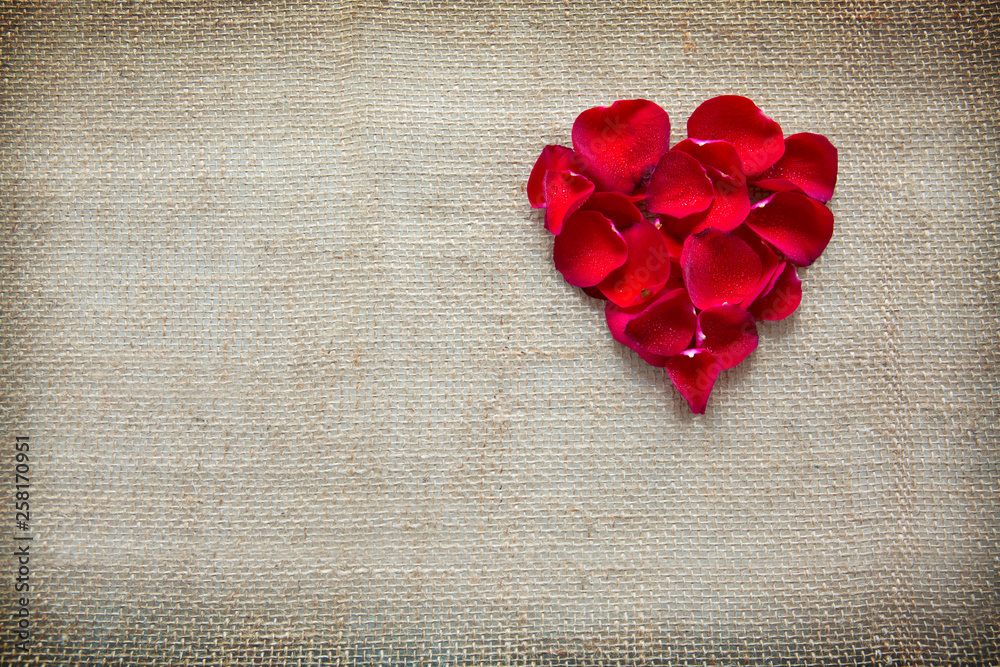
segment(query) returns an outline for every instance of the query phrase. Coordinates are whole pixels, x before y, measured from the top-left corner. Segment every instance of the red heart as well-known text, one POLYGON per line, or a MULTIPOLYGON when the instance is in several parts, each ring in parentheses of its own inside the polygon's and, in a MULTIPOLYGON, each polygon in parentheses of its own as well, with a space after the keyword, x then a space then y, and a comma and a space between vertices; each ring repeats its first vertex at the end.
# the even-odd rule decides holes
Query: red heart
POLYGON ((703 413, 719 372, 737 365, 758 347, 756 321, 785 319, 799 306, 803 291, 794 267, 809 265, 824 251, 833 234, 833 215, 824 204, 832 197, 838 169, 836 148, 823 136, 804 132, 784 138, 780 126, 744 96, 721 96, 706 101, 692 113, 687 125, 689 137, 669 149, 670 122, 666 111, 648 100, 624 100, 583 111, 572 126, 573 148, 547 145, 533 167, 526 190, 533 208, 546 208, 546 227, 555 235, 554 262, 567 281, 595 298, 607 299, 606 319, 613 338, 635 350, 648 363, 664 368, 694 413, 703 413), (774 193, 751 204, 748 184, 774 193), (636 203, 660 217, 650 223, 636 203))

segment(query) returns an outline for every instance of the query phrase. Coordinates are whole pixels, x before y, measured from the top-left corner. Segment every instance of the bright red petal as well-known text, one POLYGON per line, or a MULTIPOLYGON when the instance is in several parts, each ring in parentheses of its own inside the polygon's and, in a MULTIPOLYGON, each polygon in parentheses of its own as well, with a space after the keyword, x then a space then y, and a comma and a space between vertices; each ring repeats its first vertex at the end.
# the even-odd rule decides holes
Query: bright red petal
POLYGON ((670 277, 670 256, 664 237, 652 223, 642 219, 641 222, 628 228, 621 232, 628 247, 628 258, 624 264, 610 273, 598 286, 604 295, 621 307, 628 307, 648 300, 658 293, 670 277))
POLYGON ((802 292, 801 282, 796 273, 795 266, 789 263, 785 267, 770 291, 756 300, 750 307, 751 314, 758 320, 776 321, 786 318, 795 311, 801 302, 802 292))
POLYGON ((684 152, 670 151, 663 155, 658 162, 647 187, 646 205, 648 210, 653 213, 679 218, 705 211, 711 204, 714 198, 714 187, 704 168, 699 161, 684 152))
POLYGON ((758 347, 758 335, 753 316, 741 307, 735 306, 721 306, 706 309, 699 313, 695 336, 696 346, 706 349, 717 356, 723 368, 732 368, 738 364, 758 347))
POLYGON ((838 152, 828 139, 821 135, 809 133, 799 133, 785 138, 785 152, 778 162, 764 172, 755 184, 764 189, 774 191, 794 191, 803 193, 822 202, 827 202, 832 198, 837 179, 838 165, 838 152))
POLYGON ((820 256, 832 238, 833 230, 833 214, 825 205, 802 194, 791 192, 778 192, 754 205, 745 224, 785 255, 796 266, 807 266, 820 256))
POLYGON ((783 133, 778 123, 769 118, 747 97, 727 95, 710 99, 701 104, 692 114, 687 122, 688 136, 693 139, 706 140, 723 140, 733 144, 741 158, 747 178, 754 179, 781 158, 784 151, 783 133))
POLYGON ((632 194, 659 159, 669 148, 670 123, 667 112, 649 100, 619 100, 608 107, 596 107, 585 111, 577 117, 572 130, 573 145, 578 157, 587 165, 582 172, 590 177, 600 191, 610 191, 632 194))
POLYGON ((780 272, 784 267, 784 263, 778 256, 769 244, 762 239, 751 229, 745 225, 741 225, 732 232, 749 245, 760 257, 762 264, 761 278, 756 288, 750 292, 740 305, 745 309, 761 294, 765 293, 770 289, 780 272))
POLYGON ((654 354, 666 356, 677 354, 687 348, 691 341, 695 331, 696 321, 695 311, 685 290, 677 289, 660 295, 636 317, 629 322, 624 333, 633 339, 640 349, 654 354))
POLYGON ((667 358, 665 367, 673 383, 687 401, 693 413, 698 414, 704 414, 708 400, 715 382, 722 368, 722 364, 716 356, 707 350, 703 349, 692 349, 667 358))
POLYGON ((594 190, 594 185, 584 177, 567 170, 562 171, 548 170, 545 174, 543 181, 543 189, 546 202, 545 226, 554 234, 560 234, 566 218, 580 208, 594 190))
POLYGON ((762 265, 759 255, 745 242, 730 232, 709 228, 687 238, 684 243, 681 258, 684 283, 695 306, 701 310, 715 306, 740 304, 758 285, 761 277, 762 265))
POLYGON ((577 171, 575 155, 571 149, 556 145, 547 145, 543 149, 531 171, 526 188, 530 205, 534 208, 540 208, 545 207, 545 198, 543 182, 546 171, 552 169, 557 171, 566 170, 577 171))
POLYGON ((619 193, 605 192, 596 192, 589 197, 580 210, 595 210, 600 212, 612 221, 616 228, 621 231, 643 220, 643 215, 633 202, 633 199, 619 193))
POLYGON ((674 146, 672 150, 687 153, 699 161, 702 165, 713 168, 735 180, 745 184, 746 180, 743 163, 734 146, 727 141, 717 140, 707 140, 685 139, 674 146))
POLYGON ((666 361, 666 357, 650 353, 641 349, 632 338, 625 334, 625 329, 629 323, 645 310, 646 304, 642 304, 626 309, 618 306, 610 300, 606 302, 605 313, 608 326, 612 336, 616 341, 636 351, 642 359, 653 366, 662 367, 666 361))
POLYGON ((669 235, 680 241, 695 233, 711 227, 728 231, 734 229, 744 221, 750 210, 750 202, 746 184, 725 175, 711 167, 706 167, 706 172, 711 179, 715 190, 715 197, 711 205, 706 211, 681 218, 673 218, 665 216, 658 219, 662 227, 669 235))
POLYGON ((554 264, 569 284, 580 287, 590 287, 598 284, 612 271, 622 265, 627 260, 627 246, 625 240, 606 217, 595 211, 578 211, 567 219, 560 234, 556 237, 553 252, 554 264))

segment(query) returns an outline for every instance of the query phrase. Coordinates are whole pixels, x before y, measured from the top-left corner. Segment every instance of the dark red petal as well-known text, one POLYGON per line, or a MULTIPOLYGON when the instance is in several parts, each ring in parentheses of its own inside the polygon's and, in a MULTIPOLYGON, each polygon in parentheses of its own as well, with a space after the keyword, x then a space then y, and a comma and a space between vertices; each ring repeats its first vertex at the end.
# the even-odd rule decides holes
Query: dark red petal
POLYGON ((681 261, 679 257, 675 258, 671 256, 670 261, 670 280, 668 280, 666 285, 663 286, 663 289, 676 289, 679 287, 684 287, 684 273, 681 269, 681 261))
POLYGON ((606 217, 595 211, 578 211, 567 219, 560 234, 556 237, 553 252, 554 264, 569 284, 580 287, 590 287, 598 284, 612 271, 622 265, 627 260, 627 246, 625 240, 606 217))
POLYGON ((543 181, 543 187, 546 203, 545 226, 554 234, 560 234, 566 218, 580 208, 594 190, 594 185, 584 177, 567 170, 562 171, 548 170, 545 174, 543 181))
POLYGON ((670 151, 661 157, 650 179, 647 189, 646 205, 648 210, 653 213, 679 218, 705 211, 714 200, 714 187, 704 168, 698 160, 684 152, 670 151))
POLYGON ((586 166, 583 171, 601 191, 612 191, 630 194, 637 188, 662 155, 669 149, 670 124, 668 115, 663 109, 649 100, 619 100, 608 107, 596 107, 585 111, 579 115, 573 125, 572 138, 575 151, 586 166))
POLYGON ((585 287, 581 288, 583 292, 589 296, 589 297, 601 300, 607 300, 607 298, 600 290, 597 286, 592 286, 590 287, 585 287))
POLYGON ((820 256, 832 238, 833 230, 833 214, 825 205, 802 194, 791 192, 778 192, 754 205, 747 218, 746 224, 785 255, 796 266, 807 266, 820 256))
POLYGON ((727 95, 710 99, 701 104, 692 114, 687 123, 688 135, 691 139, 728 141, 735 147, 742 161, 747 178, 754 179, 778 160, 784 152, 783 134, 779 124, 769 118, 747 97, 727 95))
MULTIPOLYGON (((786 261, 779 262, 769 279, 764 283, 764 287, 760 290, 760 295, 764 295, 770 292, 774 287, 779 278, 789 265, 795 266, 786 261)), ((749 307, 745 305, 744 307, 749 307)))
POLYGON ((695 311, 685 290, 679 289, 661 294, 635 318, 626 325, 625 334, 633 339, 640 349, 655 354, 666 356, 677 354, 687 348, 691 341, 695 331, 696 319, 695 311))
POLYGON ((629 195, 625 195, 630 201, 635 202, 641 201, 645 199, 647 195, 646 189, 646 185, 641 185, 629 195))
POLYGON ((685 139, 673 147, 672 151, 678 151, 686 153, 698 160, 704 166, 714 168, 720 172, 742 183, 746 184, 746 177, 742 161, 734 146, 727 141, 717 140, 707 140, 685 139))
POLYGON ((661 291, 664 291, 678 289, 686 289, 683 282, 681 278, 681 274, 678 270, 677 274, 672 274, 670 278, 665 284, 661 291))
POLYGON ((750 201, 746 184, 726 175, 711 167, 706 167, 706 172, 712 181, 715 192, 715 197, 711 205, 706 211, 681 218, 673 218, 665 216, 659 219, 660 224, 667 233, 680 241, 695 233, 707 228, 712 227, 728 231, 734 229, 744 221, 750 209, 750 201))
POLYGON ((825 136, 809 133, 799 133, 785 138, 785 152, 778 162, 764 172, 756 183, 759 187, 774 191, 794 191, 803 193, 822 202, 827 202, 832 198, 837 179, 838 165, 838 152, 825 136))
POLYGON ((643 216, 640 210, 633 204, 633 199, 619 193, 605 192, 596 192, 589 197, 580 210, 595 210, 600 212, 612 221, 616 228, 621 231, 642 220, 643 216))
MULTIPOLYGON (((682 251, 683 239, 677 240, 663 228, 661 219, 657 219, 655 225, 661 232, 667 245, 668 251, 672 259, 678 262, 682 251)), ((672 271, 672 275, 680 276, 680 273, 672 271)))
POLYGON ((673 383, 687 401, 693 413, 698 414, 704 414, 709 396, 716 380, 722 368, 722 364, 716 356, 707 350, 703 349, 692 349, 670 357, 666 361, 665 367, 673 383))
POLYGON ((682 245, 675 242, 669 236, 663 235, 664 240, 666 243, 670 259, 670 275, 661 292, 673 289, 684 288, 679 257, 682 250, 682 245))
POLYGON ((679 259, 679 250, 678 252, 678 257, 671 256, 671 262, 670 277, 661 291, 684 288, 684 285, 682 277, 683 275, 679 259))
POLYGON ((559 171, 564 170, 578 171, 574 153, 571 148, 555 145, 547 145, 543 149, 531 171, 526 188, 530 205, 534 208, 541 208, 545 206, 545 199, 543 182, 546 171, 551 169, 559 171))
POLYGON ((696 346, 708 350, 717 356, 723 368, 732 368, 738 364, 758 347, 758 335, 753 316, 743 308, 736 306, 721 306, 706 309, 699 313, 695 337, 696 346))
POLYGON ((628 309, 621 308, 610 300, 606 302, 605 313, 608 326, 612 336, 616 341, 636 351, 642 359, 653 366, 662 367, 666 361, 666 357, 646 352, 639 347, 634 340, 625 334, 625 329, 630 322, 643 312, 647 304, 644 303, 628 309))
POLYGON ((628 247, 628 258, 624 264, 610 273, 598 286, 605 295, 619 306, 628 307, 648 300, 660 291, 669 278, 671 265, 669 252, 663 236, 653 224, 645 219, 621 232, 628 247))
POLYGON ((801 303, 802 293, 801 282, 796 273, 795 266, 789 263, 785 267, 770 291, 756 300, 750 307, 750 312, 756 319, 772 321, 784 319, 793 313, 801 303))
POLYGON ((750 292, 740 305, 745 309, 760 295, 767 292, 773 284, 781 270, 784 268, 784 264, 769 244, 762 239, 751 229, 745 225, 740 225, 732 233, 746 242, 758 255, 761 259, 762 265, 761 278, 756 288, 750 292))
POLYGON ((715 306, 739 304, 757 287, 761 277, 762 264, 759 256, 746 242, 729 232, 713 228, 709 228, 687 238, 684 243, 681 258, 684 283, 695 306, 701 310, 715 306))

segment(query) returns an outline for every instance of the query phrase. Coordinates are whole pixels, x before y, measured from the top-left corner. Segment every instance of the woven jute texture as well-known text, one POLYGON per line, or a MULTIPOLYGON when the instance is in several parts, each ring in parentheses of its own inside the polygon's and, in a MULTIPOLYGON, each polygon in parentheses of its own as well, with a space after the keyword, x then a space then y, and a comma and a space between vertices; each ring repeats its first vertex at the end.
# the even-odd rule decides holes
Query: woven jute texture
POLYGON ((995 3, 739 2, 705 5, 482 2, 6 4, 2 16, 2 470, 2 664, 285 665, 996 664, 1000 605, 1000 396, 1000 183, 998 7, 995 3), (543 144, 568 144, 576 113, 623 98, 651 98, 671 113, 677 142, 694 107, 719 93, 748 95, 786 131, 824 133, 840 150, 834 238, 821 260, 803 272, 805 299, 793 318, 761 325, 761 346, 743 365, 722 374, 705 416, 693 416, 663 373, 610 339, 600 303, 564 283, 551 264, 552 238, 525 200, 526 177, 543 144), (15 523, 15 443, 29 441, 30 521, 15 523), (30 593, 16 593, 18 536, 30 536, 30 593), (16 645, 21 614, 27 614, 29 643, 16 645))

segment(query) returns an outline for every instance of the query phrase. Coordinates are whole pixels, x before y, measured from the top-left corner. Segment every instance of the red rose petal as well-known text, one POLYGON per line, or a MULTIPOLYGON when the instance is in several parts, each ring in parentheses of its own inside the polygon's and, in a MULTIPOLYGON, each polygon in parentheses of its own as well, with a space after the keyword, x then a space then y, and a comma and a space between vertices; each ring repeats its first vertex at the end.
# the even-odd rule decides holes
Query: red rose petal
POLYGON ((581 288, 583 292, 592 298, 603 300, 607 300, 607 297, 601 292, 597 286, 590 286, 581 288))
POLYGON ((660 291, 669 278, 671 265, 669 252, 664 237, 652 223, 642 219, 641 222, 628 228, 621 232, 628 247, 628 258, 624 264, 610 273, 598 286, 602 293, 621 307, 628 307, 648 300, 660 291))
POLYGON ((781 261, 775 268, 771 276, 761 290, 759 295, 764 295, 770 292, 774 287, 777 281, 789 265, 795 266, 786 261, 781 261))
MULTIPOLYGON (((657 219, 655 225, 659 229, 667 245, 668 251, 672 259, 677 262, 677 266, 679 269, 679 260, 682 249, 683 239, 677 240, 662 227, 661 220, 657 219)), ((672 269, 672 275, 677 276, 681 275, 679 271, 675 272, 672 269)))
POLYGON ((678 151, 686 153, 698 160, 704 166, 714 168, 720 172, 742 183, 746 184, 746 177, 742 160, 733 145, 727 141, 717 140, 707 140, 685 139, 673 147, 672 151, 678 151))
POLYGON ((794 265, 788 263, 769 292, 755 300, 749 310, 754 317, 759 320, 775 321, 784 319, 793 313, 801 303, 802 295, 801 281, 798 277, 794 265))
POLYGON ((543 182, 546 171, 552 169, 558 171, 567 170, 578 171, 575 155, 572 149, 556 145, 547 145, 543 149, 530 174, 526 189, 530 205, 534 208, 541 208, 545 206, 545 199, 543 182))
POLYGON ((778 123, 769 118, 749 99, 741 96, 726 95, 713 98, 703 102, 692 114, 687 122, 688 136, 693 139, 706 140, 723 140, 733 144, 742 160, 746 176, 752 180, 780 159, 784 151, 783 133, 778 123))
POLYGON ((836 183, 838 167, 838 151, 827 138, 821 135, 809 133, 799 133, 785 138, 785 152, 777 162, 763 173, 755 184, 764 189, 774 191, 791 191, 800 192, 822 202, 827 202, 832 198, 836 183))
POLYGON ((758 255, 761 259, 762 265, 761 278, 756 289, 752 290, 740 305, 745 309, 760 295, 767 292, 771 288, 779 273, 784 268, 784 264, 769 244, 762 239, 751 229, 745 225, 740 225, 732 233, 746 242, 758 255))
POLYGON ((633 202, 633 199, 619 193, 605 192, 594 192, 581 207, 581 210, 595 210, 600 212, 612 222, 620 232, 644 219, 643 215, 633 202))
POLYGON ((618 100, 609 107, 596 107, 585 111, 577 117, 572 130, 572 141, 577 155, 586 165, 582 172, 590 177, 599 190, 630 194, 637 188, 662 155, 669 149, 670 122, 667 112, 649 100, 618 100))
POLYGON ((715 382, 722 368, 722 364, 716 356, 707 350, 703 349, 692 349, 670 357, 666 361, 665 367, 673 383, 688 403, 693 413, 698 414, 704 414, 708 400, 715 382))
POLYGON ((683 278, 683 274, 680 263, 679 257, 675 257, 671 256, 671 273, 670 278, 665 285, 663 289, 669 289, 684 288, 683 278))
POLYGON ((627 260, 627 246, 623 237, 614 227, 610 220, 597 211, 578 211, 567 219, 560 234, 555 239, 553 258, 555 266, 563 275, 569 284, 580 287, 590 287, 598 284, 612 271, 622 265, 627 260))
POLYGON ((666 357, 647 352, 640 348, 634 340, 625 334, 625 329, 630 322, 643 312, 646 307, 645 303, 629 308, 621 308, 608 299, 605 308, 605 313, 608 326, 612 336, 616 341, 636 351, 642 359, 653 366, 662 367, 666 361, 666 357))
POLYGON ((682 276, 682 270, 680 265, 679 256, 682 249, 681 244, 676 244, 676 254, 675 251, 675 242, 668 236, 662 235, 666 243, 670 257, 670 276, 661 290, 661 292, 684 287, 682 276))
POLYGON ((684 283, 695 306, 701 310, 715 306, 739 304, 758 286, 761 276, 762 265, 760 257, 746 242, 729 232, 713 228, 709 228, 687 238, 684 243, 681 258, 684 283))
POLYGON ((627 194, 622 196, 627 197, 630 201, 635 202, 641 201, 645 199, 647 195, 645 185, 641 185, 629 195, 627 194))
POLYGON ((733 368, 757 348, 759 340, 753 315, 739 306, 722 306, 705 309, 699 313, 695 336, 697 347, 706 349, 717 356, 723 368, 733 368))
POLYGON ((746 184, 726 175, 711 167, 706 167, 706 172, 712 181, 715 192, 715 197, 711 205, 706 211, 681 218, 661 217, 659 221, 666 232, 678 240, 682 240, 693 234, 712 227, 728 231, 734 229, 744 221, 750 210, 750 201, 746 184))
POLYGON ((666 356, 677 354, 687 348, 691 341, 695 331, 696 321, 695 311, 685 290, 679 289, 659 295, 636 317, 627 324, 625 334, 633 339, 640 349, 654 354, 666 356))
POLYGON ((680 276, 679 270, 676 275, 672 274, 670 278, 665 284, 661 291, 665 291, 677 289, 686 289, 680 276))
POLYGON ((580 208, 594 190, 594 185, 584 177, 567 170, 562 171, 548 170, 545 174, 543 181, 543 189, 546 202, 545 225, 553 234, 560 234, 566 218, 580 208))
POLYGON ((654 170, 647 187, 646 205, 648 210, 653 213, 680 218, 704 211, 710 206, 714 198, 714 187, 704 168, 698 160, 684 152, 670 151, 661 157, 654 170))
POLYGON ((790 263, 783 261, 779 261, 774 267, 762 273, 759 289, 752 291, 739 305, 741 307, 749 310, 751 306, 757 299, 771 291, 781 274, 790 263))
POLYGON ((807 266, 820 256, 832 238, 833 230, 833 214, 827 207, 805 195, 793 192, 778 192, 754 205, 746 220, 746 224, 785 255, 796 266, 807 266))

